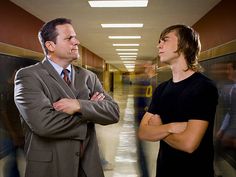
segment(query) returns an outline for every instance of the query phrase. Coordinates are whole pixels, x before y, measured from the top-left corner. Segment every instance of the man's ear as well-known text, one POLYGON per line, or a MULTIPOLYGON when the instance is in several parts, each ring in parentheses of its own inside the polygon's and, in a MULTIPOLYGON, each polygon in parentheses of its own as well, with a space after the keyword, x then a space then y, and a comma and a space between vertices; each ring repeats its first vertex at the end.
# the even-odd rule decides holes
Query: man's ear
POLYGON ((55 49, 55 43, 52 41, 47 41, 46 40, 45 45, 48 50, 49 51, 53 52, 55 49))

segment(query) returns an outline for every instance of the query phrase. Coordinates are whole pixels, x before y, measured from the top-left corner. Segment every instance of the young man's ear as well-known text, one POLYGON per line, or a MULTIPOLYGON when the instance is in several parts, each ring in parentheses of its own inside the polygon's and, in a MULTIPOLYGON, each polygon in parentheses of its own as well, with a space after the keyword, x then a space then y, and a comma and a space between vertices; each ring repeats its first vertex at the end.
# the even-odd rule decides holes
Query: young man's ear
POLYGON ((55 49, 55 43, 52 41, 47 41, 46 40, 45 45, 49 52, 50 51, 54 51, 55 49))

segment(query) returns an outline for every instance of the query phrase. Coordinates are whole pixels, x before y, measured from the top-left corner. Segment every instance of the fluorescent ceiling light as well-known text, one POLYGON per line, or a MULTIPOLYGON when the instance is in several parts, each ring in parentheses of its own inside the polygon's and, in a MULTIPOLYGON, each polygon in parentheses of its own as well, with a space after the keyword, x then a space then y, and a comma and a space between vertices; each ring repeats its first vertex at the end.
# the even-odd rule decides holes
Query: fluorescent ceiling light
POLYGON ((139 46, 141 44, 113 44, 113 46, 139 46))
POLYGON ((139 39, 142 37, 140 36, 108 36, 109 39, 139 39))
POLYGON ((116 49, 116 51, 138 51, 138 49, 116 49))
POLYGON ((127 69, 129 73, 130 72, 133 72, 135 70, 133 69, 129 69, 131 68, 127 69))
POLYGON ((134 64, 133 66, 126 66, 126 65, 124 66, 128 69, 129 68, 135 68, 134 64))
POLYGON ((125 67, 134 67, 136 65, 134 64, 125 64, 124 63, 125 67))
POLYGON ((144 25, 140 23, 136 24, 134 23, 130 24, 126 23, 128 24, 101 24, 102 28, 142 28, 143 26, 144 25))
POLYGON ((116 53, 119 55, 137 55, 137 53, 116 53))
POLYGON ((111 1, 111 0, 109 1, 88 1, 89 5, 92 7, 147 7, 148 1, 149 0, 126 0, 122 1, 118 0, 120 1, 115 0, 111 1))
POLYGON ((136 60, 136 58, 121 58, 121 60, 136 60))
POLYGON ((128 64, 134 64, 135 63, 134 59, 133 61, 123 61, 123 63, 128 64))
POLYGON ((122 58, 137 58, 137 55, 133 56, 119 56, 122 58))

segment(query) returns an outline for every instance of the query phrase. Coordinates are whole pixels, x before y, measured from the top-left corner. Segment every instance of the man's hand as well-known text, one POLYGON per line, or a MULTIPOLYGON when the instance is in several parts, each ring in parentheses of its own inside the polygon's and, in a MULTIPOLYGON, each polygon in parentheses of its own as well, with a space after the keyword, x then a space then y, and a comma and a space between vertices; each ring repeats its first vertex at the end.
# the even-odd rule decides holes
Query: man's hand
POLYGON ((91 98, 90 100, 95 101, 102 101, 105 97, 106 96, 102 93, 96 92, 91 98))
POLYGON ((76 99, 72 99, 64 98, 54 103, 53 104, 53 108, 58 111, 61 111, 68 114, 72 115, 77 112, 80 112, 80 104, 78 100, 76 99))
POLYGON ((148 122, 148 125, 153 126, 161 125, 162 123, 160 117, 161 116, 154 114, 156 115, 152 115, 149 119, 148 122))
MULTIPOLYGON (((59 111, 72 115, 77 112, 80 112, 80 108, 81 108, 79 101, 76 99, 74 99, 64 98, 54 103, 53 104, 53 108, 58 111, 59 111)), ((105 97, 103 93, 96 92, 91 98, 90 100, 95 101, 102 101, 105 97)))

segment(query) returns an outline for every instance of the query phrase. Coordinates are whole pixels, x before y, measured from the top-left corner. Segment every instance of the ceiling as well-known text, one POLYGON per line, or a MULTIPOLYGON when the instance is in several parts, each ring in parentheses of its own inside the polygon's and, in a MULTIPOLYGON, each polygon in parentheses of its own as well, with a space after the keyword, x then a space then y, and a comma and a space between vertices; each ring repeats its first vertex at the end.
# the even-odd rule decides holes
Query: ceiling
POLYGON ((145 63, 156 58, 157 54, 156 46, 161 31, 168 26, 179 23, 185 24, 191 26, 197 22, 202 17, 217 4, 221 1, 219 0, 148 0, 148 7, 120 8, 91 8, 87 0, 9 0, 43 21, 47 21, 59 17, 65 17, 71 19, 81 45, 87 48, 113 66, 122 71, 127 71, 116 50, 118 48, 138 48, 138 52, 136 63, 145 63), (144 23, 143 28, 102 28, 101 23, 144 23), (137 47, 115 47, 111 45, 114 43, 138 43, 141 45, 137 47), (108 36, 113 36, 125 36, 129 35, 136 36, 141 36, 141 39, 109 39, 108 36))

